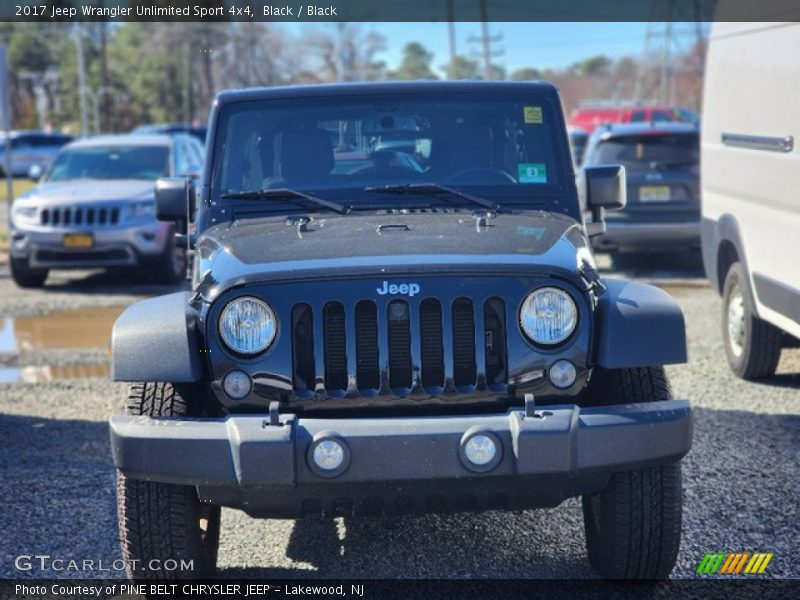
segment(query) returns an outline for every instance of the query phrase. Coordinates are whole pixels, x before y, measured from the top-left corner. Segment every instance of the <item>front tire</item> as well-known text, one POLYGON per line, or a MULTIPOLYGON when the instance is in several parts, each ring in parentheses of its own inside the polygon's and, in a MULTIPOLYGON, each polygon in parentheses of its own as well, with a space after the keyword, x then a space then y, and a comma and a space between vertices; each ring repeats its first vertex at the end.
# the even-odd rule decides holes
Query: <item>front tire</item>
MULTIPOLYGON (((667 577, 674 567, 680 543, 682 515, 682 484, 680 462, 613 474, 605 489, 582 498, 587 551, 590 563, 598 574, 607 579, 662 579, 667 577)), ((670 386, 662 367, 611 370, 595 369, 590 384, 589 404, 635 403, 659 401, 672 399, 670 386)))
POLYGON ((12 257, 10 260, 10 270, 12 278, 19 287, 29 289, 34 289, 43 287, 48 274, 48 269, 33 269, 29 267, 26 260, 16 259, 12 257))
POLYGON ((750 293, 746 271, 741 263, 735 262, 729 268, 723 288, 723 307, 722 330, 726 357, 731 369, 737 377, 747 380, 755 380, 774 375, 780 359, 783 335, 781 330, 756 316, 754 303, 750 293))
MULTIPOLYGON (((195 487, 131 479, 118 472, 117 477, 118 518, 122 553, 130 579, 138 581, 172 581, 197 578, 212 579, 216 569, 220 528, 220 507, 201 502, 195 487)), ((187 401, 171 383, 140 383, 130 386, 126 414, 171 417, 190 417, 190 408, 187 401)))

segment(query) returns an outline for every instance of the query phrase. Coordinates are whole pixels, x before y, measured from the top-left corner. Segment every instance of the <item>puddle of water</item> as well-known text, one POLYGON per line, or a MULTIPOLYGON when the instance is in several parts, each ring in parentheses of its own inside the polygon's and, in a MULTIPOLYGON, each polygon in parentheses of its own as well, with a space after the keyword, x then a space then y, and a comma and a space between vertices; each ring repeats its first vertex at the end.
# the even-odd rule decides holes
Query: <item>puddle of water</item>
POLYGON ((109 347, 113 323, 125 308, 121 307, 95 308, 89 308, 59 311, 47 315, 30 317, 10 317, 0 320, 0 353, 14 353, 26 351, 61 349, 79 349, 102 348, 109 347))
POLYGON ((109 364, 86 364, 84 365, 40 366, 14 367, 0 367, 0 384, 27 383, 47 383, 56 380, 97 377, 105 377, 109 375, 110 369, 109 364))

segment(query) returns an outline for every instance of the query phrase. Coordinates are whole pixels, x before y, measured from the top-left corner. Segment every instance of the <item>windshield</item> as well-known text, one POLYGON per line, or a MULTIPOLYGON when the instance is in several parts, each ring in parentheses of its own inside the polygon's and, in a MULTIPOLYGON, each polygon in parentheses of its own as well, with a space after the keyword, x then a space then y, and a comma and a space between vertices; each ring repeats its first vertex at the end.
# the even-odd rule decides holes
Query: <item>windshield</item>
POLYGON ((437 94, 425 95, 392 94, 352 97, 275 99, 237 103, 226 106, 220 114, 216 153, 221 166, 212 184, 214 193, 223 196, 247 191, 289 188, 333 198, 346 196, 346 203, 356 209, 364 205, 409 203, 420 199, 413 194, 372 194, 369 188, 415 184, 437 184, 483 196, 502 197, 521 203, 543 204, 542 195, 561 195, 566 174, 558 126, 563 127, 546 96, 535 95, 515 96, 476 94, 437 94))
POLYGON ((595 164, 621 164, 629 171, 645 171, 654 169, 675 168, 696 168, 699 162, 699 143, 697 134, 672 134, 668 135, 654 135, 617 137, 600 142, 591 161, 595 164))
POLYGON ((98 146, 68 149, 60 154, 55 160, 48 177, 48 181, 62 181, 76 179, 133 179, 154 180, 169 174, 169 148, 165 146, 115 146, 98 146))

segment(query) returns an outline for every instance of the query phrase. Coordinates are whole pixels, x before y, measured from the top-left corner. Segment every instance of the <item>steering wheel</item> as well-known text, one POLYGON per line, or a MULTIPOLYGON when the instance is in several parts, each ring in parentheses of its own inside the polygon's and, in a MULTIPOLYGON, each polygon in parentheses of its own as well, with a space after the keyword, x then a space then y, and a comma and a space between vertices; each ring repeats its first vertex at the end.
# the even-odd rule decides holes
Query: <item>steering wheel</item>
POLYGON ((515 178, 505 170, 493 167, 474 167, 461 170, 449 177, 447 183, 477 184, 486 183, 517 183, 515 178))

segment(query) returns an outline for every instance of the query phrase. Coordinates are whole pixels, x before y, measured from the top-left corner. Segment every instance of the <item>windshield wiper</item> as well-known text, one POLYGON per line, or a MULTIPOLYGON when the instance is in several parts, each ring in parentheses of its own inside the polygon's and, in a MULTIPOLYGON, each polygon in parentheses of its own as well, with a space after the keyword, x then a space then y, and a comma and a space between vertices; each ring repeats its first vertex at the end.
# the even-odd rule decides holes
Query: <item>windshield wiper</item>
POLYGON ((275 189, 267 189, 233 192, 222 194, 222 198, 228 199, 243 198, 268 199, 275 198, 289 198, 302 199, 318 206, 321 206, 343 215, 349 214, 351 208, 310 194, 287 188, 277 188, 275 189))
POLYGON ((366 187, 363 191, 378 193, 401 194, 433 195, 450 194, 478 205, 489 209, 494 212, 498 212, 501 208, 499 204, 480 197, 435 183, 429 182, 430 183, 386 185, 366 187))

